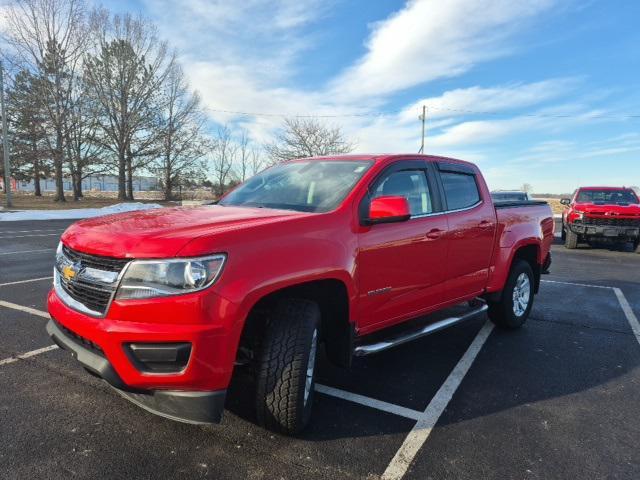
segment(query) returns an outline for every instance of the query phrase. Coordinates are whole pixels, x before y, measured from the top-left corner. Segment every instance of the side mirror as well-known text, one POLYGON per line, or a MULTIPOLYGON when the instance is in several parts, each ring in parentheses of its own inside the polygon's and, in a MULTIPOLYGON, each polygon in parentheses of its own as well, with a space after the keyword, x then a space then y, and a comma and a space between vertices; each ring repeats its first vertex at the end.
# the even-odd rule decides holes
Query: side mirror
POLYGON ((564 205, 570 205, 571 201, 571 199, 567 198, 562 198, 560 201, 561 204, 564 205))
POLYGON ((369 215, 366 223, 369 225, 384 223, 390 223, 406 221, 411 217, 410 208, 409 204, 406 198, 402 196, 381 196, 371 200, 369 210, 369 215))

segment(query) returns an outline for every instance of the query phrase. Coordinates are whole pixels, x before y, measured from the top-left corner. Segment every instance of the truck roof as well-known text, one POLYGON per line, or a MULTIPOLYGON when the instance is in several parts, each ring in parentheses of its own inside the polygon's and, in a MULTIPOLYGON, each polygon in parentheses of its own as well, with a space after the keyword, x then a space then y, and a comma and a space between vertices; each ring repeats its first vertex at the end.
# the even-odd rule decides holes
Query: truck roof
POLYGON ((423 154, 411 153, 380 153, 376 154, 355 154, 333 155, 301 158, 295 160, 321 160, 352 161, 370 161, 379 162, 395 158, 405 158, 418 159, 422 158, 427 160, 438 161, 445 161, 451 163, 458 163, 472 165, 474 163, 458 159, 447 157, 423 154))
POLYGON ((629 187, 622 187, 602 186, 585 186, 583 187, 579 187, 578 190, 613 190, 611 191, 618 190, 631 190, 631 188, 629 187))

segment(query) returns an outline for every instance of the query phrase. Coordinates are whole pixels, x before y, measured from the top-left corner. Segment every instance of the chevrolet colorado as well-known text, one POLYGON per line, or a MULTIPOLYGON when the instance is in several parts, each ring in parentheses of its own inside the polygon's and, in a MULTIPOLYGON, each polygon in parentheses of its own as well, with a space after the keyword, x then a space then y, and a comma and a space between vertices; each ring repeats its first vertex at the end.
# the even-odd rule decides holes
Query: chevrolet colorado
POLYGON ((572 198, 562 198, 560 202, 568 207, 563 213, 562 230, 562 237, 567 249, 575 249, 580 242, 606 241, 620 243, 626 243, 631 242, 635 251, 640 254, 640 201, 636 193, 632 189, 623 187, 582 187, 576 190, 572 198))
POLYGON ((87 370, 105 380, 127 399, 156 414, 190 423, 219 423, 234 368, 245 368, 255 377, 255 404, 258 421, 265 427, 287 433, 297 433, 308 423, 314 396, 315 362, 321 344, 329 360, 348 368, 354 355, 366 355, 393 347, 487 311, 492 322, 509 329, 520 327, 528 317, 542 273, 549 267, 554 224, 548 204, 534 201, 493 204, 484 180, 476 165, 454 159, 419 155, 382 155, 300 159, 273 166, 225 195, 217 205, 126 213, 79 221, 64 231, 55 259, 54 286, 48 297, 48 332, 58 345, 70 351, 87 370), (465 315, 436 319, 430 314, 466 302, 472 310, 465 315))

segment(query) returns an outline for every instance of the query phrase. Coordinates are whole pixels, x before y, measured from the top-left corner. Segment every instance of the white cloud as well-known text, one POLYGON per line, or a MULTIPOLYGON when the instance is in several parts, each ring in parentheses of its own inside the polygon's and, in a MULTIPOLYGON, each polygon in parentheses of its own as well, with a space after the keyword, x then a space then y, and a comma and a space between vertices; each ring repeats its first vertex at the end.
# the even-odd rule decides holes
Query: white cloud
POLYGON ((366 44, 367 52, 362 59, 348 69, 334 82, 333 91, 342 98, 358 98, 387 94, 440 78, 460 75, 476 64, 508 53, 512 49, 503 41, 522 26, 522 22, 548 9, 554 2, 550 0, 517 1, 509 0, 411 0, 399 11, 389 18, 373 25, 372 32, 366 44))
POLYGON ((531 83, 510 84, 488 88, 476 86, 465 88, 450 90, 437 97, 430 97, 416 101, 402 112, 401 118, 413 121, 423 105, 427 105, 429 118, 452 117, 467 115, 471 112, 481 112, 494 113, 532 106, 562 96, 576 86, 578 82, 574 79, 561 78, 559 79, 552 79, 531 83))
POLYGON ((178 2, 171 0, 144 0, 148 12, 159 26, 161 32, 188 62, 208 62, 225 65, 243 65, 246 70, 261 78, 282 83, 291 72, 295 58, 310 45, 311 38, 304 27, 323 18, 333 2, 318 0, 246 0, 239 2, 223 0, 182 0, 178 2))
POLYGON ((410 87, 427 86, 432 80, 463 74, 478 64, 514 52, 512 34, 525 28, 525 24, 552 6, 553 0, 518 2, 507 0, 411 0, 397 13, 372 26, 364 55, 313 90, 296 83, 299 61, 309 48, 319 44, 318 29, 312 27, 330 15, 326 2, 319 0, 272 2, 265 0, 234 2, 195 0, 180 2, 146 0, 150 14, 159 24, 162 35, 180 48, 182 59, 193 86, 199 90, 213 120, 219 123, 232 122, 247 129, 255 142, 267 142, 283 117, 225 114, 219 110, 271 113, 292 116, 298 114, 338 116, 325 122, 340 124, 348 136, 356 140, 359 152, 416 152, 420 144, 419 107, 424 103, 430 107, 427 125, 426 152, 479 161, 494 186, 512 188, 527 180, 535 164, 540 171, 541 159, 568 158, 582 146, 571 137, 564 145, 549 143, 561 133, 581 123, 594 122, 594 115, 601 113, 586 106, 602 99, 575 98, 575 92, 586 83, 584 79, 552 78, 530 83, 516 81, 518 73, 497 85, 471 85, 429 95, 410 102, 398 112, 375 116, 377 110, 393 103, 395 94, 410 87), (533 137, 539 141, 548 137, 546 151, 527 148, 533 137), (496 115, 469 115, 463 111, 491 112, 496 115), (533 108, 538 117, 522 112, 533 108), (527 138, 520 147, 514 141, 527 138), (522 158, 529 159, 529 163, 515 161, 522 158), (346 116, 365 113, 372 116, 346 116))

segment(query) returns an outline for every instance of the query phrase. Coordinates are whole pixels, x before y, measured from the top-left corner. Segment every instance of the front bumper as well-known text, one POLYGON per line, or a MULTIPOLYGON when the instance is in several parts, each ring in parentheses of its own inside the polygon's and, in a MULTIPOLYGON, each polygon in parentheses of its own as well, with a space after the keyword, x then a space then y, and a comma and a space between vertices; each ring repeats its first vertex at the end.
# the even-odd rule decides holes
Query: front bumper
POLYGON ((58 346, 69 351, 87 370, 103 379, 114 388, 120 394, 137 405, 152 413, 174 420, 189 423, 200 424, 219 423, 223 412, 226 394, 226 390, 208 391, 150 390, 135 389, 125 384, 98 346, 89 341, 81 342, 66 329, 52 319, 47 324, 47 332, 58 346))
POLYGON ((640 238, 640 228, 620 226, 607 226, 573 223, 569 223, 569 228, 572 232, 582 236, 607 238, 617 240, 634 240, 640 238))

